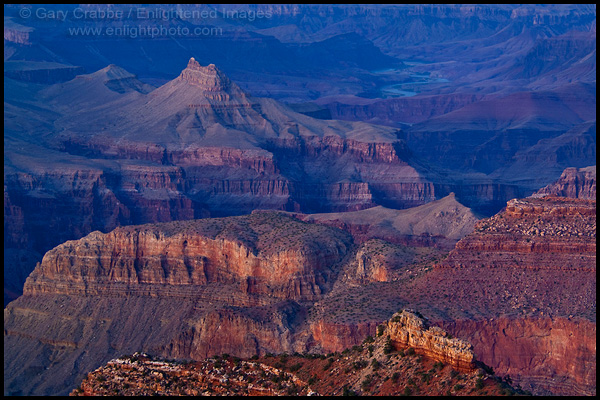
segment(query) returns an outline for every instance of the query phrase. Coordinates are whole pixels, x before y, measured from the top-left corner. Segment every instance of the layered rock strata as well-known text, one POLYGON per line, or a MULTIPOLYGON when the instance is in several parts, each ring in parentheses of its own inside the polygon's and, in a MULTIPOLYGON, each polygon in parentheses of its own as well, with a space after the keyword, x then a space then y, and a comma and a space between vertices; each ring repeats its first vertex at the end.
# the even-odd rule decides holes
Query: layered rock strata
POLYGON ((444 268, 477 265, 483 267, 510 267, 524 269, 572 270, 588 272, 595 271, 596 243, 596 201, 563 198, 547 197, 545 198, 515 199, 508 202, 505 211, 477 223, 474 233, 461 240, 445 262, 438 266, 444 268))
POLYGON ((448 364, 459 371, 466 372, 472 372, 475 368, 475 356, 473 352, 473 346, 469 343, 461 339, 453 338, 446 332, 438 327, 430 327, 428 321, 414 312, 405 310, 397 313, 388 321, 384 332, 389 336, 394 346, 398 349, 402 349, 413 348, 416 352, 438 361, 448 364))
POLYGON ((218 70, 214 64, 203 67, 192 57, 189 61, 187 67, 183 70, 178 78, 202 89, 206 98, 219 101, 228 101, 232 99, 231 91, 234 90, 233 96, 241 96, 245 97, 245 95, 237 85, 230 81, 228 77, 218 70))
MULTIPOLYGON (((107 364, 89 373, 77 388, 69 394, 76 396, 89 395, 287 395, 377 395, 381 396, 414 394, 425 396, 450 394, 507 395, 526 393, 502 381, 502 377, 494 376, 487 367, 478 362, 478 368, 457 372, 454 365, 441 363, 435 359, 402 349, 396 351, 390 336, 380 329, 377 337, 367 336, 362 343, 328 355, 305 353, 253 356, 251 360, 225 354, 198 361, 180 360, 167 360, 138 353, 110 360, 107 364)), ((430 332, 435 328, 431 327, 426 332, 430 332)), ((417 334, 420 328, 412 331, 417 334)))
POLYGON ((510 376, 514 384, 533 391, 537 394, 556 395, 576 394, 586 396, 596 396, 596 323, 587 319, 574 317, 553 317, 548 316, 519 318, 503 317, 486 320, 462 320, 439 323, 443 328, 455 335, 469 339, 478 358, 494 368, 497 374, 510 376))
POLYGON ((595 199, 596 195, 596 165, 584 168, 568 168, 564 170, 560 178, 555 182, 537 191, 536 196, 550 195, 566 197, 572 198, 595 199))
POLYGON ((504 212, 478 222, 473 233, 463 238, 445 260, 438 263, 426 280, 414 282, 408 292, 428 297, 431 304, 440 304, 452 300, 453 307, 444 307, 436 319, 449 331, 471 341, 479 358, 502 374, 509 374, 515 382, 535 393, 556 394, 595 394, 596 325, 595 321, 596 293, 596 205, 594 200, 547 196, 541 198, 516 199, 509 201, 504 212), (521 356, 506 356, 518 348, 521 356))
POLYGON ((171 223, 158 228, 152 225, 118 228, 107 234, 94 232, 77 241, 68 241, 48 252, 27 281, 25 287, 25 295, 48 294, 95 295, 112 294, 130 295, 149 294, 165 296, 184 295, 193 296, 200 286, 212 283, 238 284, 243 293, 266 294, 287 299, 311 299, 321 294, 334 266, 344 257, 351 243, 346 234, 320 226, 312 226, 276 213, 257 213, 244 218, 200 220, 171 223))

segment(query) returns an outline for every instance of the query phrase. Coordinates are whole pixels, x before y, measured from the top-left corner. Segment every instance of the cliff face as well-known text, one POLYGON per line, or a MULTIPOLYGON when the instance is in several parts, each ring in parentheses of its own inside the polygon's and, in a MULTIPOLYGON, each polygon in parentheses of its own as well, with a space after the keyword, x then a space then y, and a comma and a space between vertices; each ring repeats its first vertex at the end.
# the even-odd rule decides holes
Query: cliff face
POLYGON ((590 167, 582 168, 566 168, 559 179, 555 182, 537 191, 536 195, 552 195, 572 198, 595 199, 596 195, 596 169, 595 165, 590 167))
POLYGON ((432 303, 450 298, 455 303, 453 316, 437 317, 449 331, 471 341, 478 358, 502 374, 508 374, 522 386, 540 393, 564 394, 568 393, 595 394, 595 351, 596 255, 596 212, 595 201, 547 196, 542 198, 515 199, 508 202, 505 211, 477 223, 474 232, 460 241, 446 259, 438 263, 435 270, 426 281, 415 283, 414 289, 432 297, 432 303), (435 287, 435 294, 428 287, 435 287))
POLYGON ((474 321, 462 320, 440 324, 448 331, 471 342, 478 358, 494 368, 497 374, 510 376, 514 384, 518 384, 525 388, 535 387, 537 393, 564 395, 575 393, 593 397, 596 393, 596 326, 595 322, 580 318, 550 317, 530 318, 497 318, 486 321, 474 321))
POLYGON ((415 352, 425 355, 430 358, 450 365, 458 371, 469 372, 475 370, 475 357, 473 351, 473 346, 469 343, 460 339, 452 338, 445 331, 438 327, 430 327, 428 321, 413 312, 405 311, 395 314, 387 323, 385 331, 389 336, 392 343, 398 349, 414 348, 415 352))
MULTIPOLYGON (((425 322, 417 315, 405 312, 397 314, 398 318, 407 318, 412 321, 400 328, 397 320, 393 332, 401 331, 419 338, 426 338, 424 343, 434 343, 437 351, 432 359, 427 353, 418 355, 414 352, 395 349, 388 322, 388 329, 379 330, 380 334, 375 337, 369 336, 361 343, 326 356, 310 353, 285 353, 278 355, 253 356, 251 360, 225 354, 192 362, 168 360, 138 353, 113 359, 88 374, 77 389, 70 392, 71 396, 92 395, 239 395, 378 395, 382 396, 415 394, 420 395, 496 395, 525 394, 522 390, 512 388, 498 376, 494 376, 479 363, 477 368, 459 369, 462 373, 458 373, 454 365, 437 361, 447 353, 472 356, 455 344, 460 343, 467 347, 468 343, 454 339, 447 339, 444 331, 437 327, 430 327, 426 330, 416 321, 425 322)), ((422 348, 418 347, 416 352, 421 353, 422 348)))
POLYGON ((26 283, 24 293, 31 296, 42 293, 92 295, 122 291, 128 293, 145 292, 155 285, 160 293, 168 296, 170 287, 192 294, 194 287, 218 282, 238 284, 245 293, 261 293, 289 299, 311 299, 321 294, 333 266, 343 258, 351 242, 343 233, 323 227, 312 226, 278 214, 258 213, 245 218, 201 220, 166 224, 158 231, 152 226, 118 228, 106 235, 96 231, 77 241, 69 241, 48 252, 26 283), (247 230, 240 237, 234 229, 247 230))
POLYGON ((595 257, 596 247, 596 210, 595 201, 548 197, 539 199, 534 198, 508 201, 505 212, 479 222, 475 227, 476 233, 466 237, 458 243, 455 249, 440 267, 479 265, 489 267, 494 266, 558 270, 595 271, 595 265, 590 262, 595 257))
MULTIPOLYGON (((200 359, 217 354, 226 353, 249 357, 257 353, 305 351, 316 344, 306 324, 308 306, 329 291, 352 244, 351 236, 335 229, 305 223, 277 213, 259 212, 248 216, 188 221, 120 228, 106 234, 94 232, 77 241, 68 241, 47 253, 26 282, 23 296, 5 310, 5 346, 12 355, 5 360, 7 394, 17 391, 51 394, 66 390, 82 373, 123 352, 132 352, 139 347, 165 356, 200 359), (64 366, 43 377, 23 380, 35 367, 28 355, 38 351, 56 352, 56 361, 64 366), (47 305, 39 309, 39 301, 47 305)), ((41 363, 56 362, 44 359, 41 363)))

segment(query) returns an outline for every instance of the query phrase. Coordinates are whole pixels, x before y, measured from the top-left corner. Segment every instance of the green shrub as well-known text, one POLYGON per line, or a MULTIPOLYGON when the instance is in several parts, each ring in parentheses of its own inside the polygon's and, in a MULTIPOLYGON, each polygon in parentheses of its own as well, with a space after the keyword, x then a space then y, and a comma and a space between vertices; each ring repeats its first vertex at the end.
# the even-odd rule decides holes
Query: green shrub
POLYGON ((378 370, 381 366, 381 364, 375 359, 373 359, 371 363, 371 365, 374 371, 378 370))
POLYGON ((391 341, 389 335, 383 350, 384 354, 388 354, 392 352, 393 352, 394 348, 391 341))
POLYGON ((480 376, 479 378, 477 378, 475 387, 478 389, 482 389, 484 386, 483 380, 480 376))
POLYGON ((302 366, 302 364, 300 363, 295 363, 297 364, 293 364, 289 369, 291 372, 295 372, 299 370, 302 366))
POLYGON ((363 381, 361 383, 361 388, 366 391, 373 382, 373 378, 372 375, 367 375, 363 381))
POLYGON ((357 393, 350 389, 346 386, 344 386, 342 396, 357 396, 357 393))

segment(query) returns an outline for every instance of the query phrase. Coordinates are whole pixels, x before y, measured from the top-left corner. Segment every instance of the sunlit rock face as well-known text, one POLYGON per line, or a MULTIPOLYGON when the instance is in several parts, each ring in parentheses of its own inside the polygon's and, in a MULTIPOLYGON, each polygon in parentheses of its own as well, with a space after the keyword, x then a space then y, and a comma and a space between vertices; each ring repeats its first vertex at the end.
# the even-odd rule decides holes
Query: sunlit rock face
POLYGON ((385 333, 389 335, 394 346, 398 349, 403 349, 412 348, 418 353, 447 364, 460 371, 467 372, 475 369, 475 358, 472 345, 464 340, 453 338, 446 332, 438 327, 430 327, 428 321, 424 318, 416 313, 405 310, 394 315, 387 323, 385 333))

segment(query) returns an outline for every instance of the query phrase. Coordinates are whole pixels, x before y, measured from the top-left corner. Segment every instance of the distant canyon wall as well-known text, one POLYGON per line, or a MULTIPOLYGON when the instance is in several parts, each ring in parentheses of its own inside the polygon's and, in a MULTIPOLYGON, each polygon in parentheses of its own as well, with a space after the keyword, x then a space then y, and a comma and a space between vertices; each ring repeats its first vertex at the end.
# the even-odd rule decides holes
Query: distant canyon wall
POLYGON ((533 389, 539 394, 570 395, 575 394, 589 396, 596 395, 596 322, 578 318, 552 317, 540 318, 499 318, 483 321, 462 320, 449 322, 440 322, 441 326, 456 336, 466 339, 472 343, 478 359, 493 367, 495 372, 502 376, 510 375, 514 385, 519 385, 528 391, 533 389))

